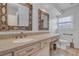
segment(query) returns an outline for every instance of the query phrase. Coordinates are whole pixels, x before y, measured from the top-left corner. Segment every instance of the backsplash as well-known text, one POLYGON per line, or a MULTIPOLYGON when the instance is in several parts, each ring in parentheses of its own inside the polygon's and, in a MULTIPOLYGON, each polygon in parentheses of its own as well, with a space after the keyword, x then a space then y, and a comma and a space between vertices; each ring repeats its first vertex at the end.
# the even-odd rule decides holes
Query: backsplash
MULTIPOLYGON (((0 40, 6 39, 10 39, 15 38, 21 33, 16 33, 18 34, 8 34, 0 35, 0 40)), ((26 36, 30 36, 43 34, 50 33, 48 32, 30 32, 26 33, 24 32, 25 37, 26 36)))

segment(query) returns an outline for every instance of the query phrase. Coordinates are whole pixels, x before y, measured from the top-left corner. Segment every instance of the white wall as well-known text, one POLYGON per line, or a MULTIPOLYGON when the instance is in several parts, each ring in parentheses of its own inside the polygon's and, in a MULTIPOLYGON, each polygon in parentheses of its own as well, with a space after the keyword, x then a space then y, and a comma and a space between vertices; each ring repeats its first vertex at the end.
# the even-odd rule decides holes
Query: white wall
MULTIPOLYGON (((79 26, 78 28, 79 24, 79 5, 75 6, 77 7, 69 8, 67 9, 62 11, 62 15, 58 17, 62 17, 71 16, 72 14, 73 18, 72 21, 73 19, 73 29, 61 29, 63 30, 59 29, 59 32, 64 33, 62 32, 67 33, 73 33, 73 37, 76 49, 77 48, 79 48, 79 32, 78 34, 79 30, 79 26)), ((67 40, 71 39, 71 38, 67 36, 66 38, 65 35, 63 39, 67 39, 67 40)))
POLYGON ((33 4, 32 15, 32 30, 34 31, 38 31, 38 16, 37 18, 38 14, 38 5, 37 4, 33 4))
POLYGON ((55 32, 57 28, 57 21, 56 16, 61 14, 52 6, 54 5, 42 3, 44 4, 41 3, 37 4, 38 3, 34 3, 33 6, 33 15, 32 13, 33 17, 33 20, 32 18, 33 21, 32 20, 33 23, 32 27, 33 25, 33 31, 38 31, 38 9, 42 9, 48 12, 49 14, 49 29, 50 33, 55 33, 55 32))
POLYGON ((49 21, 50 19, 49 25, 49 29, 50 33, 54 34, 55 32, 56 34, 57 26, 57 17, 55 17, 62 14, 51 4, 50 3, 49 9, 50 13, 49 11, 50 16, 49 21))

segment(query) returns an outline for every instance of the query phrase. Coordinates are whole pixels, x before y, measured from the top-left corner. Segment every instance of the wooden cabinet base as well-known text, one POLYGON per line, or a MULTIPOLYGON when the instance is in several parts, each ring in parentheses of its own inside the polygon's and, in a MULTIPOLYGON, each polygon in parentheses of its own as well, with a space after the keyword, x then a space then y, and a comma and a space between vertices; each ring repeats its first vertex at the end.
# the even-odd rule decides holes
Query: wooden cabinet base
POLYGON ((49 56, 50 55, 48 47, 46 47, 40 50, 36 53, 30 56, 49 56))

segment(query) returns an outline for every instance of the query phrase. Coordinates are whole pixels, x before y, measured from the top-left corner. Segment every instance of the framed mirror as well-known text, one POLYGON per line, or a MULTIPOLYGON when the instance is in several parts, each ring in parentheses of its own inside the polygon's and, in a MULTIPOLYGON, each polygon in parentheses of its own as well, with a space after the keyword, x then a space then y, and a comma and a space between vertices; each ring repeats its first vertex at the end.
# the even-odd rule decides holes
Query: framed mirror
POLYGON ((49 14, 46 12, 40 9, 39 8, 38 13, 39 25, 39 30, 49 30, 49 14))
POLYGON ((16 4, 18 3, 11 4, 13 3, 7 5, 9 6, 7 7, 8 11, 7 10, 8 17, 7 21, 10 28, 10 29, 15 30, 32 30, 32 5, 28 3, 20 3, 16 4))
POLYGON ((0 3, 0 31, 4 31, 15 30, 29 30, 27 31, 32 30, 32 5, 28 3, 0 3))

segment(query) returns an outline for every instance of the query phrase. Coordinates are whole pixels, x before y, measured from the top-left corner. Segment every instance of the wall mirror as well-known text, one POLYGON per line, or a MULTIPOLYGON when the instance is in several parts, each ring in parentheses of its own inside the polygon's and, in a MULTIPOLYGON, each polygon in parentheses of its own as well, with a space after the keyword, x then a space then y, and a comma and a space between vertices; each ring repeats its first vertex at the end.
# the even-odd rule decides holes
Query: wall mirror
POLYGON ((32 30, 32 5, 28 3, 3 3, 1 4, 0 5, 1 11, 0 12, 1 16, 0 16, 1 18, 0 22, 1 20, 0 25, 1 23, 0 30, 4 31, 3 30, 5 31, 6 29, 7 31, 10 30, 32 30))
POLYGON ((38 11, 39 23, 39 30, 49 30, 49 14, 46 12, 40 9, 38 11))

